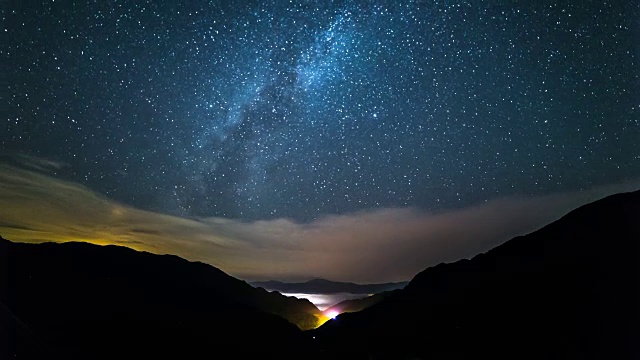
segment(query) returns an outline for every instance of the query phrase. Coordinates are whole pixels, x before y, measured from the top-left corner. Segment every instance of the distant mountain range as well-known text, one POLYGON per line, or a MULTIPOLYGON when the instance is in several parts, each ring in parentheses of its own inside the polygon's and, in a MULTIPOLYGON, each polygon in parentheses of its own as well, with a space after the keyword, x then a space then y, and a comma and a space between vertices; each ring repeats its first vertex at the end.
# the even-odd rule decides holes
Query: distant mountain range
POLYGON ((338 282, 321 279, 314 279, 304 282, 286 282, 274 281, 252 282, 253 286, 262 288, 273 291, 273 290, 284 293, 329 294, 344 293, 357 294, 374 294, 404 288, 409 282, 378 283, 380 284, 357 284, 349 282, 338 282))
MULTIPOLYGON (((364 299, 335 305, 342 314, 317 329, 304 332, 299 328, 313 328, 321 314, 311 303, 256 288, 209 265, 189 261, 170 255, 155 255, 116 246, 100 246, 82 243, 44 244, 13 243, 0 238, 0 359, 19 358, 26 359, 210 358, 405 359, 467 359, 471 358, 514 359, 640 359, 640 191, 611 196, 575 210, 561 219, 529 235, 518 237, 474 258, 428 268, 415 276, 407 286, 364 299)), ((305 291, 336 291, 336 286, 320 287, 327 281, 317 280, 305 291)))
POLYGON ((439 359, 502 358, 535 359, 559 358, 582 359, 640 359, 640 248, 640 190, 632 193, 613 195, 573 211, 559 220, 531 234, 515 238, 492 250, 471 259, 429 268, 420 273, 402 290, 397 291, 378 303, 360 312, 343 314, 312 332, 317 347, 328 358, 366 359, 371 358, 408 358, 439 359))
POLYGON ((342 301, 324 310, 324 313, 328 314, 333 313, 343 314, 344 313, 361 311, 380 302, 385 299, 400 291, 400 289, 390 291, 386 291, 362 298, 356 299, 350 299, 342 301))

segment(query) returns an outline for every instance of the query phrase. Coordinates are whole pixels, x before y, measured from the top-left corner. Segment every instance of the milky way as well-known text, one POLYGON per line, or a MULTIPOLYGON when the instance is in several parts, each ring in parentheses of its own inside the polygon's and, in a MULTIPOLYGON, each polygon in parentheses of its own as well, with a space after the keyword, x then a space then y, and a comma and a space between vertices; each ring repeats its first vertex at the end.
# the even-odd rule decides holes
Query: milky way
POLYGON ((500 6, 493 2, 461 3, 432 1, 372 2, 367 1, 319 2, 254 1, 250 2, 78 1, 11 1, 3 3, 0 51, 3 73, 0 111, 4 120, 0 140, 3 158, 16 162, 18 157, 45 160, 58 177, 80 183, 112 199, 143 209, 184 216, 210 216, 248 220, 286 218, 305 223, 329 214, 343 214, 379 208, 414 207, 428 212, 460 208, 500 197, 583 190, 640 176, 640 65, 640 3, 633 1, 571 1, 560 4, 518 2, 500 6))

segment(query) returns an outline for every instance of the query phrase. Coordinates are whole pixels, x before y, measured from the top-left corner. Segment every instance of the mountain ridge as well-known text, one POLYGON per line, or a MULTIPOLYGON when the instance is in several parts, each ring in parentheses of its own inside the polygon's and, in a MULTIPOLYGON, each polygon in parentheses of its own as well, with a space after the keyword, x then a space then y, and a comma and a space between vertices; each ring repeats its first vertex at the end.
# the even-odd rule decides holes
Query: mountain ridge
POLYGON ((312 332, 318 344, 330 357, 367 358, 374 355, 380 358, 412 357, 431 358, 464 358, 488 356, 496 358, 608 358, 640 358, 640 350, 636 345, 639 338, 640 304, 640 191, 613 195, 575 209, 555 222, 529 234, 517 237, 473 258, 427 268, 416 275, 404 289, 360 312, 343 314, 312 332))
POLYGON ((398 293, 401 289, 396 289, 374 294, 363 298, 355 299, 350 299, 344 300, 328 308, 324 312, 328 314, 333 313, 340 314, 352 312, 356 312, 361 311, 378 303, 385 299, 398 293))
MULTIPOLYGON (((403 288, 369 298, 366 310, 344 313, 315 330, 304 332, 281 316, 292 318, 291 312, 314 318, 317 310, 311 303, 255 287, 205 263, 187 261, 175 255, 158 255, 113 245, 101 246, 78 242, 33 244, 15 243, 0 238, 0 341, 0 357, 47 358, 111 358, 125 354, 141 357, 176 355, 186 359, 222 351, 242 357, 258 353, 287 358, 347 358, 351 359, 388 358, 464 358, 489 356, 495 358, 609 358, 632 359, 640 357, 637 341, 640 335, 640 191, 613 195, 573 210, 555 222, 526 235, 519 236, 472 258, 430 267, 420 272, 403 288)), ((322 279, 311 284, 326 283, 322 279)))
POLYGON ((273 353, 286 358, 307 347, 307 338, 292 322, 303 324, 306 320, 316 325, 320 311, 309 302, 258 289, 207 264, 188 261, 174 255, 157 255, 114 245, 100 246, 81 242, 28 244, 16 243, 0 238, 0 299, 2 324, 0 336, 10 340, 0 350, 0 355, 57 358, 111 358, 130 349, 141 356, 176 354, 195 357, 202 352, 211 351, 210 342, 219 343, 239 354, 273 353), (273 345, 284 343, 292 344, 280 349, 273 345), (245 342, 251 342, 254 347, 244 347, 245 342))
POLYGON ((410 282, 394 282, 366 284, 359 284, 351 282, 342 282, 334 281, 318 278, 302 282, 284 282, 272 280, 268 281, 263 281, 251 282, 250 284, 256 287, 260 287, 265 289, 287 293, 302 293, 325 294, 347 293, 354 294, 374 294, 386 291, 390 291, 402 288, 410 282))

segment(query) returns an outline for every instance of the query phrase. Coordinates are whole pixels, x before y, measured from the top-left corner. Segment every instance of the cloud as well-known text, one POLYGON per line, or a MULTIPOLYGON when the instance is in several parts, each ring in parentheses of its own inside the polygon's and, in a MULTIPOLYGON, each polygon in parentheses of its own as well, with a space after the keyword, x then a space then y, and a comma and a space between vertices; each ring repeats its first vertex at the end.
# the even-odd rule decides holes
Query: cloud
POLYGON ((0 150, 0 159, 3 159, 21 167, 25 167, 47 173, 53 173, 69 166, 67 163, 44 158, 22 153, 18 153, 0 150))
POLYGON ((562 193, 536 197, 517 197, 492 200, 476 206, 439 213, 430 213, 412 208, 385 208, 343 215, 331 215, 306 224, 297 223, 288 219, 248 222, 219 218, 185 218, 141 210, 115 202, 81 185, 31 171, 0 164, 0 235, 14 241, 32 242, 51 241, 84 241, 99 244, 115 244, 155 253, 172 253, 188 259, 209 263, 235 276, 246 279, 298 279, 316 277, 359 282, 375 282, 405 280, 427 267, 468 257, 490 249, 513 237, 527 233, 555 220, 574 208, 613 193, 636 190, 640 184, 638 180, 597 188, 585 192, 562 193))

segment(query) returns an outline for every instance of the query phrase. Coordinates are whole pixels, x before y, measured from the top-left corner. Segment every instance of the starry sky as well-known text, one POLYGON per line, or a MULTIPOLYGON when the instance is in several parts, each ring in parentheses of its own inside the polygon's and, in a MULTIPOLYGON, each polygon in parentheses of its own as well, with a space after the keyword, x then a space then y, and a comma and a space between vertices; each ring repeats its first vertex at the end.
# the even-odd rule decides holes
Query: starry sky
POLYGON ((6 185, 42 183, 72 186, 123 208, 181 219, 207 219, 216 224, 288 224, 297 228, 358 217, 393 213, 392 218, 422 214, 459 213, 505 199, 532 199, 610 189, 613 184, 638 184, 640 171, 640 3, 634 1, 312 1, 11 1, 2 2, 0 125, 0 157, 6 185))

